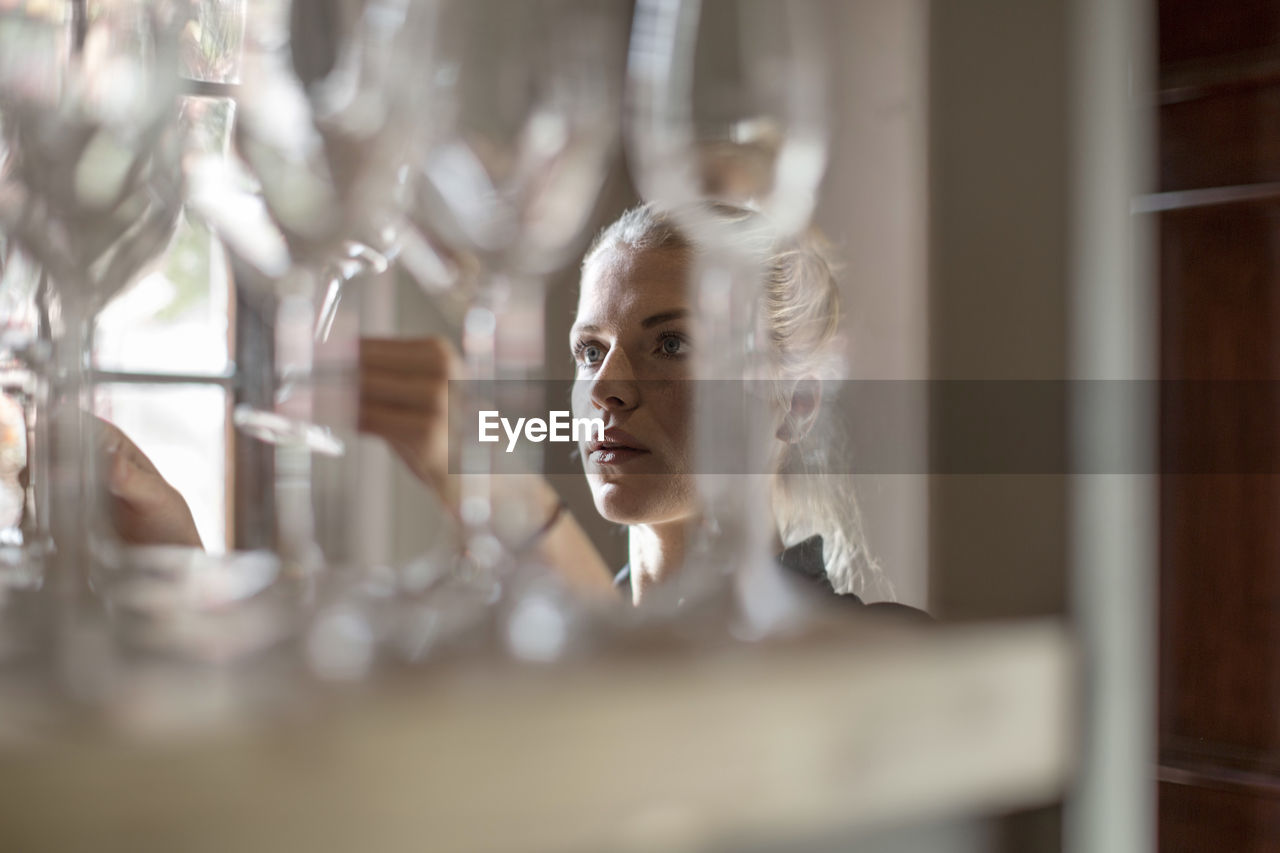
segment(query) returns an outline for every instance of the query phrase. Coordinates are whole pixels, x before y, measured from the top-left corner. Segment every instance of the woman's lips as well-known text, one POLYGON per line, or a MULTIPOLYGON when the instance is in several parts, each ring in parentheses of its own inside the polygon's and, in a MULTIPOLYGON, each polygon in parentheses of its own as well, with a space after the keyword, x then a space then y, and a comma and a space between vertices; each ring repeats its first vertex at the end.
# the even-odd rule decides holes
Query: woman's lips
POLYGON ((591 450, 590 460, 597 465, 603 466, 610 465, 620 465, 650 453, 646 450, 623 446, 610 447, 606 446, 591 450))
POLYGON ((590 458, 596 465, 620 465, 649 453, 647 449, 631 435, 616 427, 605 430, 602 440, 593 441, 590 446, 590 458))

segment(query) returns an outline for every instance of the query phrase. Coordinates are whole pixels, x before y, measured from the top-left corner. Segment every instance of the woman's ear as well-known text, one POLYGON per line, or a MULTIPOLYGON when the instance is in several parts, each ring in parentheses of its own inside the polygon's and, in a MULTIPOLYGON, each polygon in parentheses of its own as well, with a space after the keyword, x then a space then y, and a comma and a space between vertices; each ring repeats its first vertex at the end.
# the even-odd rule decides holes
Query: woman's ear
POLYGON ((788 409, 776 433, 777 439, 790 443, 796 443, 803 439, 813 427, 821 402, 821 384, 818 379, 811 377, 804 377, 794 382, 788 402, 788 409))

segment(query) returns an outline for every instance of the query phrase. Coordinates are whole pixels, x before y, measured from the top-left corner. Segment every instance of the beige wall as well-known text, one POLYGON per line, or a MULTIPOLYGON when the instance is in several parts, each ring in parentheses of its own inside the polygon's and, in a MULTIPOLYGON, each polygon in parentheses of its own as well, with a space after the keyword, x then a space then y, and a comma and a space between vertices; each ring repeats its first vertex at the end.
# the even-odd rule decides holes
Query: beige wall
MULTIPOLYGON (((1012 380, 1060 380, 1068 376, 1068 220, 1070 188, 1066 25, 1069 1, 1028 3, 1023 0, 975 0, 969 3, 933 3, 930 21, 930 374, 937 379, 1012 380)), ((1068 481, 1058 474, 1001 476, 976 474, 934 477, 930 500, 931 610, 947 619, 975 619, 1063 613, 1066 605, 1068 481)), ((934 408, 931 429, 940 441, 960 435, 949 411, 934 408)))
MULTIPOLYGON (((814 221, 836 243, 846 265, 842 280, 849 374, 853 380, 920 380, 928 376, 927 235, 927 3, 922 0, 862 0, 855 2, 830 1, 831 102, 834 122, 830 163, 814 221)), ((856 481, 870 545, 903 601, 923 607, 927 599, 928 489, 925 477, 906 475, 860 475, 856 481)), ((926 423, 920 422, 909 441, 924 454, 926 423)))

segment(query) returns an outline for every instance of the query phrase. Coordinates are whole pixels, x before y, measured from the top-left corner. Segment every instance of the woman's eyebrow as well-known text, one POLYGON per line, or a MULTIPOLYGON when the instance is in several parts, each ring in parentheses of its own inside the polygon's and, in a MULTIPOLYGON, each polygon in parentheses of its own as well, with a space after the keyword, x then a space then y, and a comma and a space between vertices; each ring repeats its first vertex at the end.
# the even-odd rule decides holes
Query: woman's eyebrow
POLYGON ((662 312, 651 316, 642 321, 641 326, 646 329, 674 320, 686 317, 689 313, 688 309, 678 309, 670 311, 662 312))

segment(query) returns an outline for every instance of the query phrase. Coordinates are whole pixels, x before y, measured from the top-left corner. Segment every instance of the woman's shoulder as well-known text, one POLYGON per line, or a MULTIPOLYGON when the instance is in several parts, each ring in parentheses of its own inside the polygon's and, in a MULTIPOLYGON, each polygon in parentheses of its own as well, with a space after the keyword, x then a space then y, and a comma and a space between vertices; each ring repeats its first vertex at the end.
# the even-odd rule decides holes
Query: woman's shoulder
POLYGON ((898 602, 882 601, 867 603, 854 593, 840 593, 835 590, 826 571, 823 549, 823 538, 819 535, 815 535, 783 549, 777 560, 783 567, 843 602, 872 612, 926 622, 933 620, 925 611, 898 602))
MULTIPOLYGON (((926 622, 933 620, 925 611, 897 602, 864 602, 857 594, 836 592, 826 572, 823 556, 823 541, 821 535, 815 535, 782 550, 778 557, 778 563, 795 575, 810 583, 843 602, 872 612, 926 622)), ((620 590, 628 590, 630 583, 630 567, 628 562, 614 576, 614 587, 620 590)))

